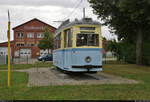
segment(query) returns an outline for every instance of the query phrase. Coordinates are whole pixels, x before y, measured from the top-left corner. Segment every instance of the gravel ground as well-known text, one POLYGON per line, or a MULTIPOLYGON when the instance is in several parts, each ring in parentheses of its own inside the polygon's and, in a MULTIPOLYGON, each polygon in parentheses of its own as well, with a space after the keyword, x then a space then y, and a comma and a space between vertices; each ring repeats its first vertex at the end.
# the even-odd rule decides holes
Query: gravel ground
POLYGON ((109 75, 103 72, 99 72, 96 74, 80 73, 76 73, 64 74, 64 73, 60 71, 55 68, 30 68, 32 69, 22 70, 17 70, 15 71, 23 72, 27 72, 29 75, 29 79, 28 86, 41 86, 58 85, 83 85, 100 84, 134 84, 140 83, 134 80, 123 78, 117 76, 109 75))

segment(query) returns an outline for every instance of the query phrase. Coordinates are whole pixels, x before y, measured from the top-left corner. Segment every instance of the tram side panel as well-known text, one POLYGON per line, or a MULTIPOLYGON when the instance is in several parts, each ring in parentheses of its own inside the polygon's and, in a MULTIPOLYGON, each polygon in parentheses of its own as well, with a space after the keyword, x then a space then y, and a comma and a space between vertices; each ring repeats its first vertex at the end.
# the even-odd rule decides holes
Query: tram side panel
POLYGON ((70 71, 69 70, 71 69, 72 61, 72 56, 71 58, 72 54, 71 56, 72 49, 65 49, 64 52, 64 67, 63 65, 64 70, 70 71))
POLYGON ((71 68, 71 66, 72 60, 71 55, 72 57, 71 52, 73 50, 69 49, 64 49, 60 50, 55 50, 53 53, 53 64, 57 67, 63 70, 65 70, 69 71, 71 68))
POLYGON ((53 53, 53 63, 55 66, 60 68, 63 69, 63 67, 64 61, 63 63, 64 59, 64 51, 62 50, 55 50, 53 53))

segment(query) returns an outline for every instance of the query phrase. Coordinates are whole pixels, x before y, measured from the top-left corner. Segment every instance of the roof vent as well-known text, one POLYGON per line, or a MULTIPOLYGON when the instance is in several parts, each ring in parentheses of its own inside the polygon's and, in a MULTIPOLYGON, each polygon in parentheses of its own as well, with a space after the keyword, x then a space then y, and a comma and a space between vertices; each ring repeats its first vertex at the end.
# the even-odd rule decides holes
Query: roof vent
POLYGON ((68 24, 69 22, 70 24, 70 20, 68 19, 63 22, 61 23, 64 25, 68 24))
POLYGON ((92 18, 83 18, 82 20, 87 22, 91 22, 92 20, 92 18))

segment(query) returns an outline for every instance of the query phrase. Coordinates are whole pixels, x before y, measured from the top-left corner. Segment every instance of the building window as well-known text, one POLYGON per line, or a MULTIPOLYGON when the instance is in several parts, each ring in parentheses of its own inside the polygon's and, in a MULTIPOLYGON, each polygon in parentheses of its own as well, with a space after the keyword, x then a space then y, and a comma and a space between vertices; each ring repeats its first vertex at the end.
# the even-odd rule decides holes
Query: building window
POLYGON ((27 38, 34 38, 34 34, 33 33, 29 33, 28 35, 27 33, 27 38))
POLYGON ((29 47, 31 47, 35 45, 31 43, 30 43, 26 45, 29 47))
POLYGON ((44 36, 44 34, 40 33, 38 35, 37 33, 37 38, 43 38, 44 36))
POLYGON ((24 36, 24 34, 22 33, 18 33, 17 36, 17 38, 23 38, 24 36))
POLYGON ((18 47, 23 47, 24 45, 25 44, 21 44, 19 43, 15 45, 18 47))

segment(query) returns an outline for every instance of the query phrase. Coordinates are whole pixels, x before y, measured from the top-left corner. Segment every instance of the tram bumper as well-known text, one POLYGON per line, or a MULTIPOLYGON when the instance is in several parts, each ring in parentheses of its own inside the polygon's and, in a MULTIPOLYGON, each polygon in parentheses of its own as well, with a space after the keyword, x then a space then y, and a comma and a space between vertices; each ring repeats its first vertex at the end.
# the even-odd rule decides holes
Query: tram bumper
POLYGON ((82 66, 72 66, 72 68, 102 68, 102 66, 89 65, 86 65, 82 66))
POLYGON ((82 66, 72 66, 72 71, 76 72, 74 71, 79 72, 91 72, 94 71, 92 72, 98 71, 102 71, 102 66, 97 65, 99 66, 93 65, 84 65, 82 66))

